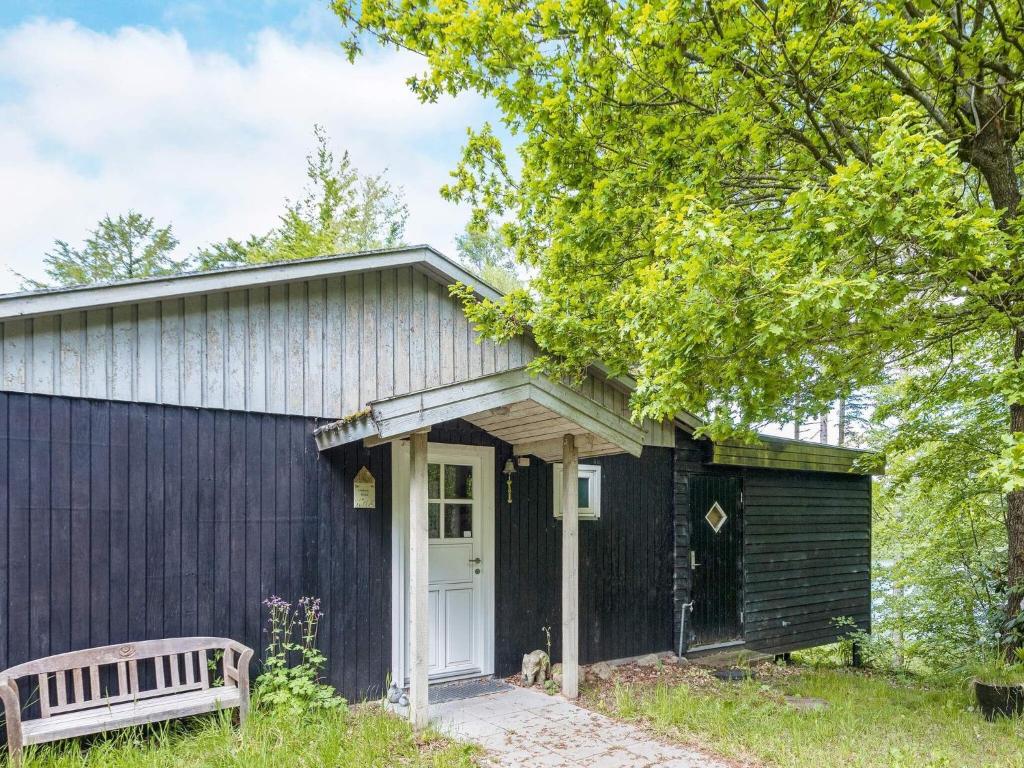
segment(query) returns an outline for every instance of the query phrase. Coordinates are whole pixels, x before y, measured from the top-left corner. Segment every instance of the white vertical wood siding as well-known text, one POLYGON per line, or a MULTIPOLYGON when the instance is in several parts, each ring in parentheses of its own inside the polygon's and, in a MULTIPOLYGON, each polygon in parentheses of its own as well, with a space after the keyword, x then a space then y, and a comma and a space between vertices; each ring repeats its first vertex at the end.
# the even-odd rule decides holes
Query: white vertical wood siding
MULTIPOLYGON (((355 412, 371 401, 523 366, 535 355, 532 343, 518 338, 500 347, 487 340, 481 342, 459 306, 436 280, 410 267, 390 269, 171 299, 0 322, 0 390, 336 418, 355 412)), ((628 413, 628 397, 622 390, 593 375, 582 385, 582 394, 619 413, 628 413)), ((672 446, 674 439, 670 425, 647 423, 648 444, 672 446)))

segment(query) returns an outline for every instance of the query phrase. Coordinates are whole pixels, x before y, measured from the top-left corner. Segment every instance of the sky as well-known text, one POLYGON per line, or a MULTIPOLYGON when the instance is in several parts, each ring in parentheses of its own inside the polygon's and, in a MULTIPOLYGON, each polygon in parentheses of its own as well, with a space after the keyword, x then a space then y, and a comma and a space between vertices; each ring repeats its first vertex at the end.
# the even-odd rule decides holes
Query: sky
POLYGON ((443 201, 437 192, 457 160, 467 127, 494 118, 489 106, 472 94, 424 106, 409 92, 404 80, 422 69, 422 60, 409 53, 375 48, 351 65, 338 46, 345 32, 325 2, 302 0, 211 0, 178 2, 71 0, 10 0, 0 3, 0 293, 19 290, 20 275, 42 277, 42 258, 58 238, 77 246, 101 217, 135 210, 173 228, 183 256, 210 242, 262 232, 274 226, 286 199, 300 196, 304 183, 304 158, 313 147, 313 124, 325 126, 337 154, 348 149, 356 168, 366 173, 381 173, 404 190, 410 212, 405 241, 431 244, 449 254, 468 217, 468 209, 443 201))

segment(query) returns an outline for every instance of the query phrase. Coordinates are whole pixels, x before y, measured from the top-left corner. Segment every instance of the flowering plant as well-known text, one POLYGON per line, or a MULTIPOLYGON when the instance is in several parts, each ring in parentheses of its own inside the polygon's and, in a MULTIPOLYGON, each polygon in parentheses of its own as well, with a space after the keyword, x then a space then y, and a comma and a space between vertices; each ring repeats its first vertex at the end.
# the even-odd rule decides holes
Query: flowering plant
POLYGON ((262 602, 269 612, 267 629, 268 641, 262 673, 257 680, 256 686, 260 700, 273 706, 300 709, 327 709, 344 706, 345 700, 337 696, 333 687, 321 682, 320 675, 327 659, 316 645, 318 627, 322 614, 319 598, 301 597, 295 606, 278 596, 272 596, 262 602))

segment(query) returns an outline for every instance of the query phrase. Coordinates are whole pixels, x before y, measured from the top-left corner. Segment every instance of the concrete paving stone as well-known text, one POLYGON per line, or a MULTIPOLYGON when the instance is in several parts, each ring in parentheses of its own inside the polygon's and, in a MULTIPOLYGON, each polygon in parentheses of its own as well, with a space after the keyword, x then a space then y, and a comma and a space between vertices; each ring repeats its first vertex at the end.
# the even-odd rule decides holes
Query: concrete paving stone
POLYGON ((616 748, 594 756, 587 761, 588 768, 641 768, 645 766, 657 765, 656 760, 641 757, 629 751, 616 748))
POLYGON ((468 719, 463 722, 439 724, 436 727, 456 739, 463 740, 474 740, 504 735, 505 731, 498 725, 486 721, 474 719, 468 719))

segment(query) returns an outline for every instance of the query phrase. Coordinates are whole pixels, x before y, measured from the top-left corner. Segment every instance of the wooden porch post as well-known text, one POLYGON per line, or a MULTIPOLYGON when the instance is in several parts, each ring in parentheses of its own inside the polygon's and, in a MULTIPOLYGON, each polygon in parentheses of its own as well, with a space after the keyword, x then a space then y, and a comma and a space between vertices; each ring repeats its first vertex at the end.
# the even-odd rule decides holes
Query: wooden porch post
POLYGON ((428 608, 428 543, 427 432, 421 432, 410 435, 409 548, 409 650, 410 668, 409 717, 414 728, 418 730, 426 727, 428 723, 428 629, 429 625, 428 608))
POLYGON ((567 699, 575 699, 578 695, 578 582, 578 457, 574 435, 566 434, 563 438, 561 505, 562 511, 562 692, 567 699))

